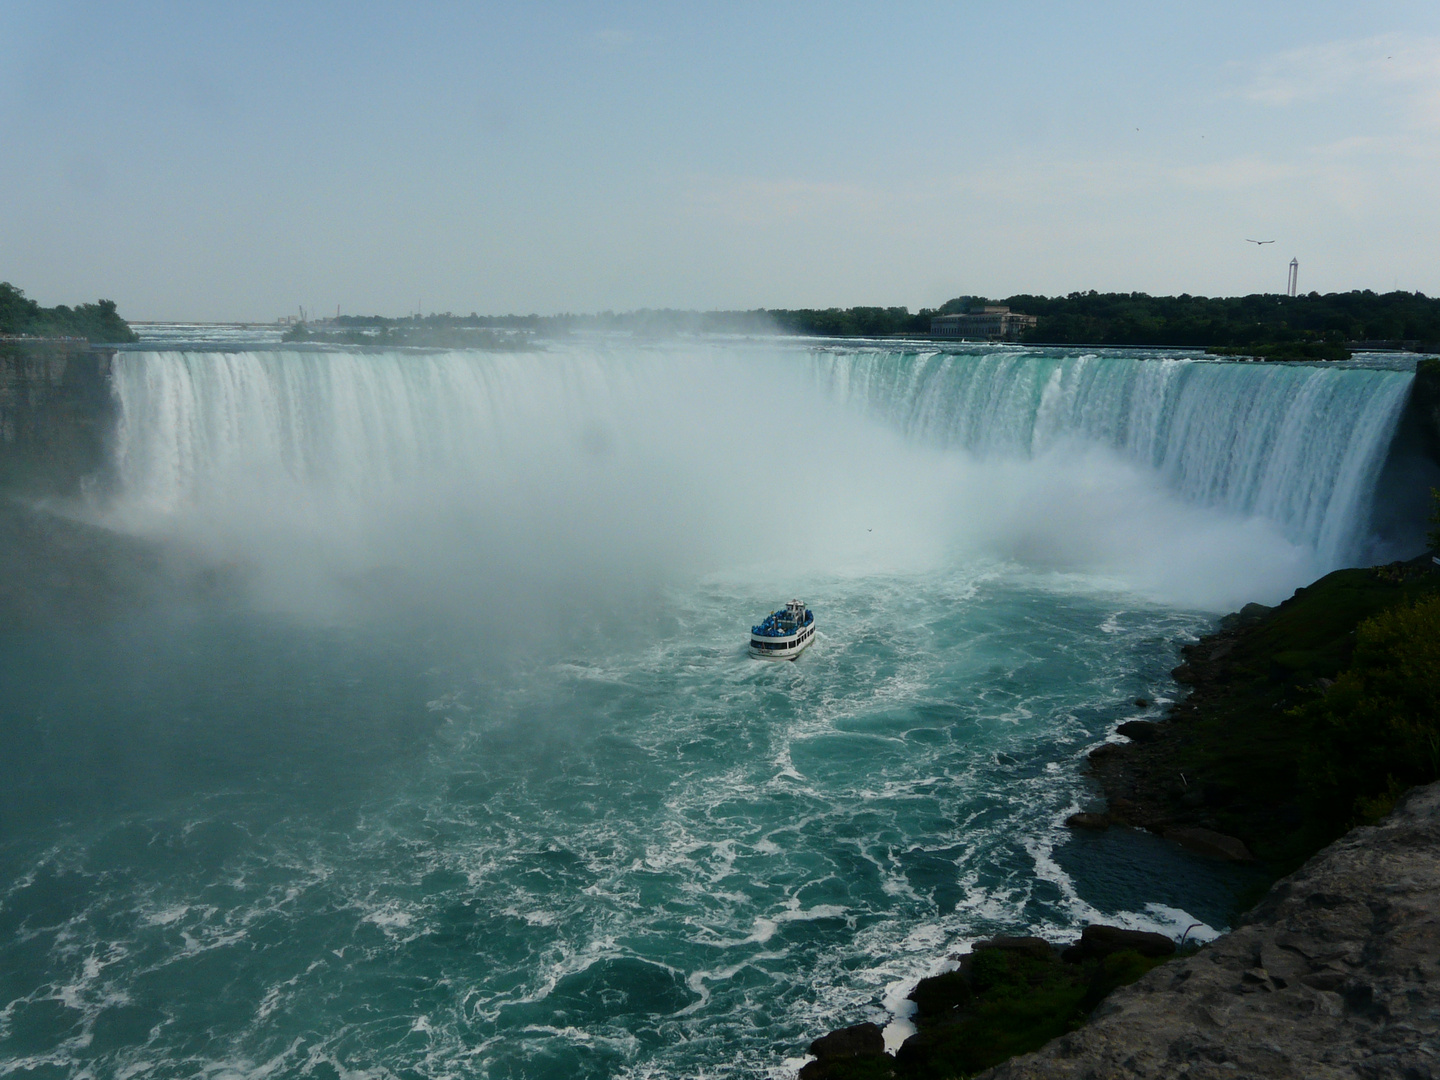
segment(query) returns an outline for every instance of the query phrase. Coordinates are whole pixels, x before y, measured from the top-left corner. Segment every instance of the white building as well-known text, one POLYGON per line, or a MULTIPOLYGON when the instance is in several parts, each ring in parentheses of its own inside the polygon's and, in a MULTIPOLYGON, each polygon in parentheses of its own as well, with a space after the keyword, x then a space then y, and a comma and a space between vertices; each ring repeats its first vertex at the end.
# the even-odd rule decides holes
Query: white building
POLYGON ((1023 332, 1037 324, 1038 317, 1012 312, 1005 306, 984 306, 963 314, 952 314, 933 316, 931 323, 931 337, 991 341, 1018 340, 1023 332))

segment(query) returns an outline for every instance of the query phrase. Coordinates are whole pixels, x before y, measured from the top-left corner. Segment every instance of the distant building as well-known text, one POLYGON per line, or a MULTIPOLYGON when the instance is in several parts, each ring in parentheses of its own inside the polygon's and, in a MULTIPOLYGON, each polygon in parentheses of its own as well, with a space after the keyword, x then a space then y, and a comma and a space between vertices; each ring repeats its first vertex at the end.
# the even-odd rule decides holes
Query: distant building
POLYGON ((931 337, 943 338, 993 341, 1018 340, 1023 332, 1037 324, 1038 317, 1012 312, 1005 306, 984 306, 963 314, 951 314, 934 316, 931 321, 931 337))

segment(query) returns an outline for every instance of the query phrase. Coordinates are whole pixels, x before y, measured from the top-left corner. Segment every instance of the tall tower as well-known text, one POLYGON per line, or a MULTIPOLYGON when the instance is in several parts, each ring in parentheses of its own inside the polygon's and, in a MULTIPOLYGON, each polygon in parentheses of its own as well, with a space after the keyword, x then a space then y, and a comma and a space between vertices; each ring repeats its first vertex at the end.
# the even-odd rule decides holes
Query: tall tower
POLYGON ((1298 258, 1293 258, 1289 266, 1287 289, 1287 295, 1294 298, 1297 294, 1298 278, 1298 258))

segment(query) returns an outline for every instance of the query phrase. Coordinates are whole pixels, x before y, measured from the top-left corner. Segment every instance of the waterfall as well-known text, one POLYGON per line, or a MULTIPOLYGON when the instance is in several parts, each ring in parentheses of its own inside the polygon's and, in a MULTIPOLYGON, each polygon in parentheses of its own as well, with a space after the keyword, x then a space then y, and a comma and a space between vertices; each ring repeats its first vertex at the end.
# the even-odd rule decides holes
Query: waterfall
POLYGON ((1271 521, 1290 539, 1313 547, 1324 564, 1339 565, 1362 556, 1374 488, 1414 377, 1409 372, 1315 365, 1247 364, 1114 354, 1070 356, 1015 350, 971 352, 819 351, 813 359, 815 377, 835 395, 881 415, 911 437, 985 457, 1035 457, 1079 443, 1105 445, 1158 474, 1170 488, 1189 501, 1271 521))
POLYGON ((1404 371, 1006 349, 970 352, 798 347, 784 341, 563 344, 539 353, 298 351, 128 351, 117 358, 113 382, 120 409, 114 461, 121 488, 110 518, 124 529, 182 535, 222 563, 258 563, 291 574, 275 591, 295 590, 328 573, 358 575, 402 566, 443 595, 459 580, 541 590, 658 574, 738 568, 782 585, 799 573, 910 571, 958 551, 1102 577, 1166 601, 1214 608, 1295 587, 1322 572, 1366 558, 1373 493, 1414 376, 1404 371), (804 542, 782 542, 778 512, 805 517, 804 542))

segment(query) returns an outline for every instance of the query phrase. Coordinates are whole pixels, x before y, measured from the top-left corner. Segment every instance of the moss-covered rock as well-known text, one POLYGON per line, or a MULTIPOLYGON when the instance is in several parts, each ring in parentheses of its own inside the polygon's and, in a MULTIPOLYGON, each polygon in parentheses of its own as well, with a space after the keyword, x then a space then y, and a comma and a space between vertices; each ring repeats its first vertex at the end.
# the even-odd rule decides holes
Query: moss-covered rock
MULTIPOLYGON (((902 1044, 894 1060, 897 1080, 940 1080, 971 1075, 1016 1055, 1037 1049, 1052 1039, 1079 1026, 1112 989, 1137 979, 1163 960, 1164 956, 1145 956, 1131 948, 1098 956, 1081 949, 1076 962, 1065 962, 1055 950, 1037 939, 1000 939, 995 942, 980 942, 957 970, 921 980, 912 993, 917 1033, 902 1044)), ((1114 928, 1086 928, 1096 941, 1110 941, 1131 932, 1114 928)), ((1167 950, 1157 950, 1149 940, 1143 942, 1152 952, 1173 953, 1174 943, 1164 939, 1167 950)))
MULTIPOLYGON (((1316 703, 1331 700, 1338 709, 1345 691, 1334 687, 1356 660, 1365 621, 1440 594, 1440 577, 1428 557, 1381 567, 1339 570, 1300 590, 1275 609, 1245 612, 1222 622, 1221 630, 1186 648, 1175 678, 1193 689, 1143 742, 1104 745, 1105 753, 1091 756, 1090 768, 1105 790, 1111 818, 1168 836, 1203 829, 1239 840, 1276 876, 1289 872, 1364 815, 1356 808, 1358 799, 1394 800, 1386 779, 1391 773, 1408 784, 1426 781, 1412 764, 1425 758, 1422 731, 1399 752, 1378 737, 1385 725, 1342 725, 1316 703)), ((1383 664, 1406 671, 1415 687, 1432 685, 1418 673, 1437 662, 1417 655, 1412 661, 1388 660, 1383 664)), ((1390 634, 1391 654, 1403 635, 1390 634)))

